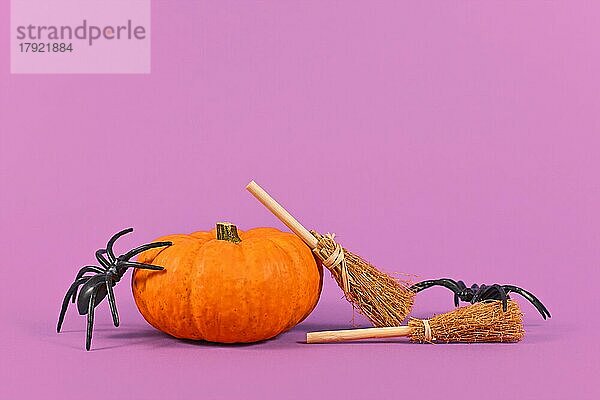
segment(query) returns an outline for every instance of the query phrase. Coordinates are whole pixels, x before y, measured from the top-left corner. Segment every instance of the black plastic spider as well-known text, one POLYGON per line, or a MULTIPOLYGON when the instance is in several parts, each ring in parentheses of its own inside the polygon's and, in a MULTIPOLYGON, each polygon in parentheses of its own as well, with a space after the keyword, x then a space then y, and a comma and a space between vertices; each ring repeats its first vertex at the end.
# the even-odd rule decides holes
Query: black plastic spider
POLYGON ((101 266, 88 265, 80 269, 74 281, 66 292, 57 324, 57 332, 60 332, 70 299, 73 304, 77 297, 77 307, 80 315, 87 315, 86 350, 90 350, 94 318, 94 309, 107 295, 113 322, 115 327, 119 326, 119 318, 116 306, 113 288, 120 280, 129 268, 135 268, 153 270, 163 270, 163 267, 131 261, 129 260, 136 255, 152 248, 171 246, 172 242, 156 242, 142 245, 116 258, 113 252, 113 246, 117 239, 124 235, 132 232, 134 228, 128 228, 117 233, 110 238, 105 249, 100 249, 95 252, 96 258, 101 266), (79 295, 77 292, 80 286, 79 295))
POLYGON ((507 300, 510 292, 518 293, 534 305, 544 319, 551 317, 549 312, 536 296, 526 290, 516 286, 494 284, 489 286, 473 284, 470 288, 465 285, 463 281, 457 281, 447 278, 422 281, 411 286, 411 289, 416 293, 433 286, 442 286, 447 288, 454 292, 454 300, 455 306, 459 306, 459 301, 469 302, 472 304, 487 300, 501 300, 503 304, 503 310, 507 311, 507 300))

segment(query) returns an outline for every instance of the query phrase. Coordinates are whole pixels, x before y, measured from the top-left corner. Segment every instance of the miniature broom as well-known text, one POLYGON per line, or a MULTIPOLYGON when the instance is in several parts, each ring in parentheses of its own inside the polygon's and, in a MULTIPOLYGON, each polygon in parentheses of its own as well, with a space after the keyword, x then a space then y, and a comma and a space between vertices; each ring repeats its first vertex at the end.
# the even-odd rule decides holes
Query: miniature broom
POLYGON ((350 302, 377 327, 399 326, 406 317, 412 308, 415 293, 409 287, 408 282, 395 279, 379 270, 358 256, 350 252, 334 241, 334 234, 321 235, 313 231, 309 231, 303 226, 286 210, 253 180, 246 187, 257 199, 308 245, 315 255, 321 260, 323 265, 328 268, 338 284, 342 289, 346 298, 350 302))
POLYGON ((428 320, 410 319, 408 326, 343 330, 333 331, 311 332, 307 334, 307 343, 325 343, 377 338, 388 338, 410 336, 410 341, 421 343, 425 342, 431 343, 436 341, 446 343, 506 342, 519 342, 524 336, 524 331, 522 323, 522 313, 517 303, 511 300, 507 304, 507 311, 503 311, 502 302, 493 300, 479 303, 459 308, 453 311, 435 316, 428 320))

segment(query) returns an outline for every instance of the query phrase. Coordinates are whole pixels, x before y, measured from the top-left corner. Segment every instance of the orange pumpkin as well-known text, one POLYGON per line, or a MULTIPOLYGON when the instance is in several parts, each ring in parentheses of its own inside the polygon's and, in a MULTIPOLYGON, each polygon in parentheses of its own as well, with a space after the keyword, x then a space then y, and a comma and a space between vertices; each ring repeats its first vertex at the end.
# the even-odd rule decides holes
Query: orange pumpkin
POLYGON ((134 299, 142 315, 154 327, 177 338, 196 339, 222 343, 253 342, 271 338, 291 328, 307 317, 317 304, 322 286, 322 268, 316 262, 309 248, 293 234, 282 232, 273 228, 257 228, 242 232, 233 225, 219 222, 216 230, 205 232, 200 231, 188 235, 178 234, 161 237, 156 241, 171 241, 173 246, 148 250, 138 257, 139 261, 165 267, 165 271, 134 270, 132 282, 134 299))

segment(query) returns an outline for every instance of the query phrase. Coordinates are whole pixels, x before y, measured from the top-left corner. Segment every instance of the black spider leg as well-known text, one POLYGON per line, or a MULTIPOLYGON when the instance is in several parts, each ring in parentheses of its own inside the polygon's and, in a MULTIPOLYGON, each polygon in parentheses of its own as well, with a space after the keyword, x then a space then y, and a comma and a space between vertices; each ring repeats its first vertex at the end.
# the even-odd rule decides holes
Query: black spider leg
POLYGON ((89 351, 91 347, 91 343, 93 330, 94 316, 94 304, 96 296, 97 289, 92 292, 90 298, 88 308, 86 335, 86 350, 89 351))
POLYGON ((107 279, 106 275, 97 275, 91 278, 96 280, 93 283, 93 287, 88 304, 87 318, 86 341, 86 350, 90 351, 93 331, 94 318, 95 302, 97 293, 99 288, 104 285, 107 279))
POLYGON ((455 291, 454 296, 454 301, 455 307, 458 307, 459 305, 459 300, 461 300, 461 298, 460 294, 464 292, 467 288, 465 284, 462 280, 460 280, 456 282, 457 288, 458 286, 458 291, 455 291))
POLYGON ((114 294, 113 288, 114 282, 111 277, 106 279, 106 284, 108 301, 113 321, 114 326, 117 327, 119 326, 119 317, 114 294))
POLYGON ((109 261, 112 263, 116 262, 116 258, 113 251, 113 246, 117 239, 129 233, 133 232, 133 228, 127 228, 117 233, 110 238, 107 244, 106 251, 107 256, 109 261))
POLYGON ((134 268, 152 270, 156 271, 160 271, 164 270, 164 267, 159 266, 155 265, 142 263, 131 261, 126 261, 128 262, 123 262, 119 264, 119 266, 123 266, 127 268, 134 268))
POLYGON ((550 312, 547 309, 535 295, 528 291, 519 287, 511 285, 501 285, 507 293, 513 292, 521 295, 522 296, 534 305, 544 319, 551 318, 550 312))
POLYGON ((96 273, 104 273, 105 271, 99 267, 91 265, 87 265, 80 269, 76 277, 76 279, 83 277, 85 273, 91 272, 96 273))
POLYGON ((102 255, 107 253, 107 249, 98 249, 95 254, 96 258, 100 264, 101 264, 104 269, 104 270, 108 270, 111 263, 102 255))
POLYGON ((64 319, 68 306, 71 295, 75 296, 77 292, 78 287, 88 281, 92 277, 82 277, 75 280, 67 291, 63 300, 61 310, 58 321, 57 326, 57 333, 61 333, 60 332, 64 319))
POLYGON ((475 303, 479 301, 492 300, 502 300, 503 311, 506 312, 507 310, 507 302, 508 296, 503 287, 497 284, 487 286, 481 285, 480 289, 476 292, 471 303, 475 303))
POLYGON ((453 291, 453 292, 457 289, 459 289, 457 282, 451 279, 447 278, 441 278, 443 279, 428 280, 416 283, 411 286, 411 290, 418 292, 431 287, 436 286, 443 286, 453 291))
POLYGON ((173 242, 152 242, 154 243, 145 244, 133 249, 122 255, 118 257, 118 261, 129 261, 133 257, 138 254, 153 248, 164 247, 172 246, 173 242))
POLYGON ((455 306, 458 306, 458 293, 460 293, 461 289, 458 283, 452 279, 446 278, 434 280, 428 280, 416 283, 409 288, 416 293, 428 288, 435 286, 441 286, 445 287, 450 290, 454 293, 454 298, 455 306))

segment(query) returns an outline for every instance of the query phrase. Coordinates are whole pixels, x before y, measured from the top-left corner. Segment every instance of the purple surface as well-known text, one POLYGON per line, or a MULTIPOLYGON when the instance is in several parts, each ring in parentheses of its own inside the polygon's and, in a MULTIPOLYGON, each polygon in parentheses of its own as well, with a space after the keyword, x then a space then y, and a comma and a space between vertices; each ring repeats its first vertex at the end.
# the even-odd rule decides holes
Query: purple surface
MULTIPOLYGON (((598 264, 600 256, 600 112, 599 3, 537 2, 377 5, 310 2, 275 2, 219 4, 155 1, 153 7, 151 75, 10 76, 7 29, 0 38, 0 197, 2 256, 0 398, 99 398, 386 398, 412 396, 432 398, 484 397, 489 398, 598 399, 598 264), (402 340, 374 343, 310 346, 299 343, 307 330, 350 327, 353 312, 329 278, 321 300, 311 317, 292 331, 266 343, 246 346, 223 346, 177 341, 151 329, 134 308, 128 277, 115 289, 123 326, 112 328, 106 303, 99 307, 92 352, 84 352, 84 320, 70 308, 62 335, 54 332, 61 297, 79 267, 93 261, 93 253, 117 229, 134 225, 136 233, 119 244, 120 251, 166 233, 209 229, 216 220, 229 220, 244 228, 263 225, 282 226, 242 189, 252 177, 265 186, 308 226, 336 233, 344 244, 386 270, 408 272, 424 279, 448 276, 481 283, 516 283, 534 292, 545 302, 554 317, 545 323, 524 300, 527 336, 523 343, 512 345, 410 345, 402 340)), ((433 288, 419 297, 414 314, 423 316, 452 309, 450 292, 433 288)), ((1 2, 1 25, 8 26, 8 2, 1 2)))

